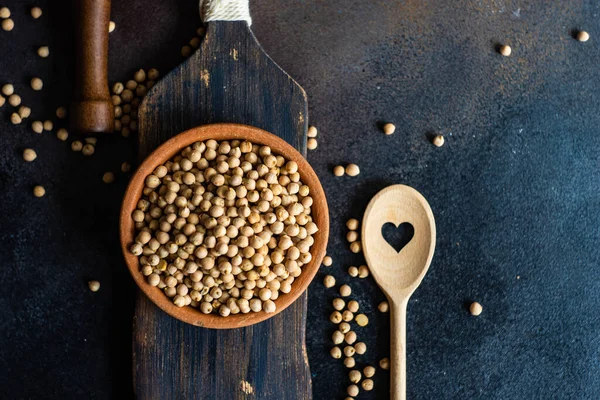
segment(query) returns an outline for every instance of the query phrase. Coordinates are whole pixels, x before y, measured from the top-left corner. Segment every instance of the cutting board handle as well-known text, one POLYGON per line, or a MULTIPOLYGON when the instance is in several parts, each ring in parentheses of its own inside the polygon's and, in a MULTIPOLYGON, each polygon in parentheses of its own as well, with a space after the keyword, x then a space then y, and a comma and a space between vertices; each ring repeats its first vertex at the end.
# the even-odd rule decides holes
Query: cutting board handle
POLYGON ((70 116, 71 128, 75 131, 83 133, 113 132, 114 128, 114 107, 112 103, 108 86, 108 28, 110 20, 111 0, 73 0, 73 11, 75 34, 75 55, 76 59, 74 89, 70 116))

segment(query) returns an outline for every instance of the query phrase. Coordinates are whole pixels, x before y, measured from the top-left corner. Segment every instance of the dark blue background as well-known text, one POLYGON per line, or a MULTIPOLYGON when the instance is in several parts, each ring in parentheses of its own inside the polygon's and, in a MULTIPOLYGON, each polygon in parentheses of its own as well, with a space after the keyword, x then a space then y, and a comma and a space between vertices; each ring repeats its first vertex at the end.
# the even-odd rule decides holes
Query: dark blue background
MULTIPOLYGON (((371 279, 350 279, 345 270, 364 261, 347 250, 345 222, 350 217, 360 218, 368 201, 379 189, 396 182, 413 186, 427 198, 437 219, 438 243, 430 271, 410 302, 408 312, 408 397, 425 399, 594 399, 600 396, 599 242, 600 202, 600 103, 600 8, 595 1, 411 1, 275 0, 268 2, 252 1, 253 29, 267 52, 304 87, 309 97, 310 122, 319 128, 319 148, 307 155, 323 182, 330 207, 332 227, 329 250, 335 265, 322 271, 309 290, 307 345, 316 400, 344 398, 348 370, 328 356, 334 326, 327 321, 335 291, 323 288, 322 277, 329 272, 350 285, 372 323, 356 331, 370 349, 356 360, 361 367, 387 356, 389 322, 375 307, 384 298, 371 279), (335 164, 357 162, 362 172, 358 178, 335 178, 330 171, 335 164), (426 137, 434 132, 446 135, 446 146, 435 149, 426 137), (384 120, 397 124, 396 134, 386 137, 377 127, 384 120), (484 305, 483 315, 471 318, 467 305, 475 299, 484 305), (494 50, 499 43, 511 44, 514 55, 505 59, 494 50), (591 40, 581 44, 571 37, 578 28, 590 31, 591 40)), ((11 81, 33 113, 28 122, 16 128, 9 121, 9 105, 0 108, 0 282, 0 388, 3 398, 103 399, 131 396, 131 322, 133 287, 119 253, 117 230, 118 206, 129 176, 118 172, 115 185, 102 184, 103 172, 118 171, 122 160, 134 161, 134 139, 100 137, 95 156, 88 158, 73 152, 52 133, 34 134, 28 126, 32 120, 52 118, 55 108, 68 102, 72 61, 69 10, 41 0, 44 16, 35 22, 27 12, 33 2, 7 1, 16 24, 12 33, 0 31, 0 84, 11 81), (20 156, 24 147, 36 148, 38 160, 26 164, 20 156), (31 91, 28 80, 39 75, 46 85, 41 93, 31 91), (35 48, 49 43, 52 55, 46 60, 36 57, 35 48), (33 185, 44 184, 48 195, 38 200, 31 193, 33 185), (88 292, 86 282, 93 277, 103 284, 99 293, 88 292)), ((195 1, 113 1, 113 18, 118 27, 110 37, 110 81, 130 79, 135 69, 156 67, 165 72, 181 62, 180 48, 193 37, 199 22, 195 1)), ((376 390, 359 398, 386 398, 388 374, 378 371, 375 377, 376 390)))

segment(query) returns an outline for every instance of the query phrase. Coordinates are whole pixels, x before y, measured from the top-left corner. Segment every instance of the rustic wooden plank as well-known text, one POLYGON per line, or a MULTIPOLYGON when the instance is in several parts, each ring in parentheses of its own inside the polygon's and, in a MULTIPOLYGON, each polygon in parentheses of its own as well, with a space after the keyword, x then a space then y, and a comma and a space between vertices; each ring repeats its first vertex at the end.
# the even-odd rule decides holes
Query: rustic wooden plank
MULTIPOLYGON (((306 293, 284 311, 264 322, 247 328, 219 331, 200 328, 183 323, 167 315, 140 293, 136 306, 133 331, 134 390, 139 399, 278 399, 312 399, 312 387, 305 345, 306 310, 307 302, 306 293)), ((139 156, 141 160, 161 143, 180 132, 199 125, 220 122, 238 122, 262 128, 283 138, 305 154, 306 150, 307 108, 306 96, 302 88, 266 55, 245 22, 213 22, 208 25, 207 33, 200 49, 180 66, 165 77, 150 91, 139 111, 139 156)))

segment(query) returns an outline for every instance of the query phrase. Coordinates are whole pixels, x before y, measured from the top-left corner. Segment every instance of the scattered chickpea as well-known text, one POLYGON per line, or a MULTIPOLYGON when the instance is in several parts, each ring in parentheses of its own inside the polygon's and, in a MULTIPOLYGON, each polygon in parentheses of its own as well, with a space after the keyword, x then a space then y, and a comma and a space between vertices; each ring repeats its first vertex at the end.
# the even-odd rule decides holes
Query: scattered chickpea
POLYGON ((102 178, 103 182, 109 184, 114 182, 115 178, 114 174, 111 172, 106 172, 103 176, 102 178))
POLYGON ((395 132, 396 128, 394 124, 390 123, 386 123, 383 127, 383 132, 387 135, 391 135, 395 132))
POLYGON ((343 334, 338 330, 337 330, 333 333, 332 338, 332 340, 334 344, 338 345, 344 342, 344 334, 343 334))
POLYGON ((333 358, 338 359, 340 359, 342 356, 342 352, 340 348, 336 346, 337 347, 333 347, 330 351, 330 354, 333 358))
POLYGON ((343 352, 346 357, 350 357, 354 356, 355 352, 355 350, 353 346, 350 346, 348 345, 344 347, 343 352))
POLYGON ((345 302, 343 299, 339 298, 335 298, 332 303, 335 310, 340 311, 342 311, 343 310, 345 306, 345 302))
POLYGON ((439 147, 443 146, 445 141, 444 136, 440 135, 436 135, 432 140, 432 144, 437 147, 439 147))
POLYGON ((46 192, 44 187, 40 185, 36 185, 33 189, 33 192, 34 196, 39 198, 44 196, 46 192))
POLYGON ((359 310, 359 304, 356 300, 352 300, 348 302, 347 307, 347 308, 350 312, 355 313, 359 310))
POLYGON ((325 256, 323 259, 322 263, 323 265, 328 267, 332 265, 333 262, 332 257, 328 256, 325 256))
MULTIPOLYGON (((351 345, 355 343, 357 339, 357 336, 355 332, 354 331, 350 331, 344 335, 344 340, 347 344, 351 345)), ((341 332, 340 333, 341 335, 341 332)))
POLYGON ((373 389, 374 385, 374 384, 373 380, 369 379, 366 379, 361 383, 361 387, 366 391, 370 391, 373 389))
POLYGON ((91 292, 97 292, 100 288, 100 282, 95 280, 88 282, 88 286, 91 292))
POLYGON ((5 105, 6 100, 3 96, 0 95, 0 108, 5 105))
POLYGON ((43 123, 40 121, 33 121, 31 126, 33 131, 36 133, 41 134, 43 131, 43 123))
POLYGON ((482 313, 483 309, 481 304, 477 302, 473 302, 470 306, 470 311, 471 315, 476 316, 478 316, 482 313))
POLYGON ((350 286, 345 284, 340 287, 339 292, 342 297, 346 297, 350 296, 352 291, 351 290, 350 286))
POLYGON ((369 270, 367 266, 365 265, 361 265, 358 269, 358 277, 361 278, 365 278, 369 276, 369 270))
POLYGON ((158 70, 154 68, 153 68, 149 70, 147 76, 149 80, 154 81, 158 80, 158 79, 160 75, 158 70))
POLYGON ((52 131, 53 127, 53 122, 51 120, 47 120, 43 122, 43 127, 45 131, 52 131))
POLYGON ((506 45, 502 45, 500 48, 500 54, 506 57, 510 56, 512 52, 512 50, 510 46, 506 45))
POLYGON ((31 109, 28 107, 23 105, 19 107, 18 113, 21 118, 24 119, 28 118, 31 114, 31 109))
POLYGON ((358 233, 355 231, 352 230, 348 232, 346 236, 347 241, 350 243, 354 242, 358 240, 358 233))
POLYGON ((358 230, 359 222, 357 219, 351 218, 353 219, 349 219, 346 223, 346 226, 349 230, 354 231, 358 230))
POLYGON ((50 51, 48 46, 41 46, 43 47, 39 47, 37 51, 38 56, 42 58, 46 58, 49 56, 50 52, 50 51))
POLYGON ((76 152, 77 152, 81 151, 83 147, 83 143, 82 142, 77 140, 78 141, 73 141, 71 144, 71 149, 76 152))
POLYGON ((13 94, 14 92, 14 86, 11 84, 6 84, 2 86, 2 92, 5 96, 9 96, 13 94))
POLYGON ((7 7, 1 7, 0 10, 0 18, 3 19, 9 18, 11 15, 10 9, 7 7))
POLYGON ((370 378, 374 376, 376 371, 375 367, 371 366, 367 366, 363 369, 363 373, 366 378, 370 378))
POLYGON ((309 126, 307 133, 307 137, 310 138, 316 138, 318 133, 318 132, 317 128, 313 126, 309 126))
POLYGON ((36 6, 31 8, 30 13, 33 18, 36 19, 40 18, 42 15, 42 10, 41 8, 36 6))
POLYGON ((330 288, 334 286, 335 286, 336 281, 334 277, 331 275, 326 275, 324 279, 324 284, 326 288, 330 288))
POLYGON ((21 103, 21 98, 20 96, 16 94, 12 94, 11 96, 10 94, 8 101, 10 106, 11 105, 12 107, 16 107, 20 105, 21 103))
POLYGON ((369 321, 367 316, 364 314, 360 314, 356 316, 355 320, 358 325, 363 327, 367 325, 369 321))
POLYGON ((38 91, 42 90, 43 86, 43 82, 40 78, 36 77, 32 78, 30 83, 33 90, 38 91))
POLYGON ((14 22, 12 19, 8 18, 2 21, 2 29, 6 31, 12 31, 14 27, 14 22))
POLYGON ((347 310, 346 310, 342 312, 342 320, 345 322, 350 322, 353 320, 354 316, 354 315, 351 311, 347 310))
POLYGON ((346 174, 352 177, 354 177, 360 174, 360 168, 355 164, 348 164, 345 170, 346 174))
MULTIPOLYGON (((87 143, 83 146, 82 150, 82 154, 85 156, 91 156, 95 153, 95 149, 94 145, 87 143)), ((110 182, 105 182, 108 183, 110 182)))
POLYGON ((63 128, 61 128, 57 131, 56 135, 58 139, 62 141, 66 141, 68 137, 68 133, 67 129, 63 128))
POLYGON ((359 342, 354 345, 355 350, 357 354, 362 355, 366 353, 367 347, 365 343, 363 342, 359 342))
POLYGON ((357 370, 353 370, 349 372, 349 378, 352 383, 356 383, 360 382, 362 376, 361 375, 360 371, 357 370))
POLYGON ((349 385, 347 389, 347 394, 350 396, 354 397, 358 396, 359 392, 359 389, 357 385, 349 385))
POLYGON ((350 248, 351 252, 356 254, 361 252, 362 248, 361 243, 358 241, 357 241, 350 244, 350 248))
POLYGON ((191 55, 192 51, 192 50, 191 46, 187 45, 186 45, 182 47, 181 52, 181 53, 183 57, 188 57, 191 55))
POLYGON ((343 362, 346 368, 354 368, 356 364, 355 359, 352 357, 346 357, 343 362))
POLYGON ((588 32, 584 31, 579 31, 577 34, 577 40, 581 42, 585 42, 589 40, 590 36, 588 32))
POLYGON ((57 118, 61 119, 65 119, 67 115, 67 110, 65 107, 61 106, 56 110, 56 114, 57 118))
POLYGON ((134 80, 139 83, 141 83, 145 81, 146 79, 146 72, 142 69, 140 69, 134 73, 134 80))
POLYGON ((314 150, 318 147, 318 143, 316 139, 314 138, 309 138, 307 142, 307 148, 310 150, 314 150))
POLYGON ((348 269, 348 274, 352 277, 357 277, 358 275, 358 268, 354 266, 350 266, 348 269))
POLYGON ((23 158, 26 162, 30 162, 34 161, 37 157, 37 153, 32 149, 28 148, 23 151, 23 158))
POLYGON ((351 328, 349 323, 345 322, 340 322, 338 326, 338 330, 342 333, 345 334, 350 331, 351 328))
POLYGON ((22 119, 18 113, 12 113, 10 119, 12 124, 17 125, 21 123, 22 121, 22 119))
POLYGON ((201 38, 199 37, 195 37, 190 40, 189 44, 192 48, 197 49, 200 47, 201 42, 201 38))
POLYGON ((379 361, 379 366, 384 370, 389 370, 390 366, 390 363, 389 358, 384 358, 379 361))
POLYGON ((344 175, 345 173, 345 169, 343 166, 339 165, 338 165, 334 167, 333 172, 335 176, 340 177, 344 175))
POLYGON ((382 301, 378 306, 378 310, 383 313, 387 313, 389 310, 389 303, 386 301, 382 301))
MULTIPOLYGON (((124 85, 120 82, 116 82, 118 83, 113 84, 112 90, 113 94, 118 95, 119 95, 123 92, 124 88, 124 85)), ((114 102, 113 103, 114 105, 114 102)))
POLYGON ((342 314, 338 311, 334 311, 330 316, 330 321, 335 324, 340 324, 338 323, 342 322, 342 314))
POLYGON ((114 21, 110 21, 109 24, 108 28, 108 32, 111 33, 116 29, 116 23, 114 21))
POLYGON ((134 96, 133 92, 129 89, 125 89, 121 94, 121 98, 122 102, 127 103, 131 103, 134 98, 134 96))
POLYGON ((121 165, 121 171, 125 173, 130 172, 131 168, 131 165, 127 162, 123 162, 121 165))

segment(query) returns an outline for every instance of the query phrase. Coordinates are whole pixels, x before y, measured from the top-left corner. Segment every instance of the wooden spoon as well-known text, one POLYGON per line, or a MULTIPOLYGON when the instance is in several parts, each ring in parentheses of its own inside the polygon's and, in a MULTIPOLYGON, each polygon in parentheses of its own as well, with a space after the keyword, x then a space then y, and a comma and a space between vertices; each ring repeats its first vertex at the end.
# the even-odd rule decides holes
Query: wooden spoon
POLYGON ((425 198, 413 188, 403 185, 394 185, 381 190, 370 202, 363 217, 362 242, 364 255, 374 278, 387 297, 390 306, 391 322, 391 400, 406 400, 406 311, 409 298, 421 282, 429 267, 433 256, 436 239, 436 228, 433 214, 425 198), (392 223, 397 227, 408 222, 414 229, 414 234, 405 246, 398 250, 382 236, 382 227, 387 223, 392 223))

